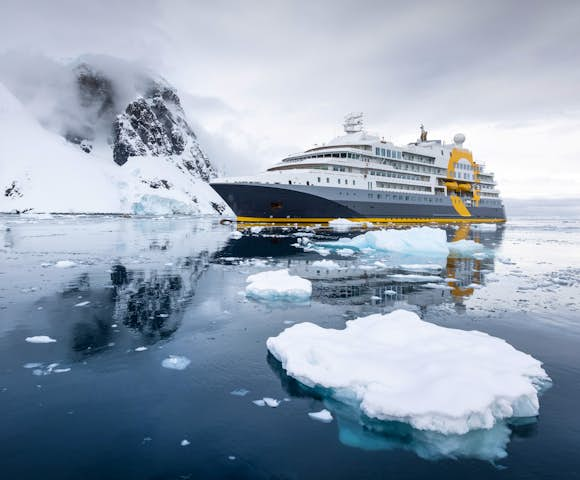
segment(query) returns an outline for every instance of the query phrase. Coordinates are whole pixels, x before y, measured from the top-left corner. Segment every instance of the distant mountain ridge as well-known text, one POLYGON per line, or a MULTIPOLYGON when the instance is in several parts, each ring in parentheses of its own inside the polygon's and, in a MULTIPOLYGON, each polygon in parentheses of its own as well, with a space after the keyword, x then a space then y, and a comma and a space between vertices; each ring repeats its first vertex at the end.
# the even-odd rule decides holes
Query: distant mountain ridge
POLYGON ((38 78, 30 80, 32 87, 23 89, 12 75, 4 78, 0 69, 0 79, 8 88, 0 89, 0 102, 12 105, 11 111, 0 111, 0 129, 12 132, 12 138, 26 138, 27 146, 16 150, 8 144, 0 145, 0 212, 40 211, 94 213, 173 214, 222 213, 227 207, 206 182, 216 176, 216 170, 201 147, 182 107, 177 91, 164 79, 131 63, 109 57, 84 57, 67 65, 62 65, 53 76, 50 91, 44 91, 38 78), (71 190, 71 177, 82 184, 85 198, 72 197, 67 200, 66 193, 71 190), (99 183, 105 187, 106 200, 94 190, 99 183), (44 131, 39 140, 34 137, 41 124, 44 131), (34 106, 48 104, 52 107, 39 111, 34 106), (54 166, 54 175, 46 166, 54 166), (39 179, 42 171, 44 183, 39 179))

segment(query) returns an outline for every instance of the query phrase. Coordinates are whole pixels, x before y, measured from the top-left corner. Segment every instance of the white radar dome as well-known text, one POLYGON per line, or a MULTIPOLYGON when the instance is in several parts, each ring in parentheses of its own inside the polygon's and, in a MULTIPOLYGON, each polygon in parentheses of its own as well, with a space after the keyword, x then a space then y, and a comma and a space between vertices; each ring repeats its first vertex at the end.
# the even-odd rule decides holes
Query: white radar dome
POLYGON ((455 143, 455 144, 462 145, 465 141, 466 138, 464 134, 460 133, 457 133, 454 137, 453 139, 455 143))

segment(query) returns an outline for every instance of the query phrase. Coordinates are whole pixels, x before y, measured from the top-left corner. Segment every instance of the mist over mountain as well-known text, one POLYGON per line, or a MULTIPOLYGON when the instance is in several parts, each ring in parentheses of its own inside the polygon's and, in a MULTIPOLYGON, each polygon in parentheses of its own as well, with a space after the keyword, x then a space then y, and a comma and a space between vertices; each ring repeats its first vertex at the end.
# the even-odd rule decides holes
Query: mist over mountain
POLYGON ((36 211, 110 213, 222 213, 226 206, 206 183, 216 175, 216 170, 203 150, 182 107, 178 92, 161 76, 135 63, 108 56, 87 55, 63 63, 43 56, 11 53, 3 56, 0 65, 0 129, 10 141, 0 144, 0 212, 36 211))

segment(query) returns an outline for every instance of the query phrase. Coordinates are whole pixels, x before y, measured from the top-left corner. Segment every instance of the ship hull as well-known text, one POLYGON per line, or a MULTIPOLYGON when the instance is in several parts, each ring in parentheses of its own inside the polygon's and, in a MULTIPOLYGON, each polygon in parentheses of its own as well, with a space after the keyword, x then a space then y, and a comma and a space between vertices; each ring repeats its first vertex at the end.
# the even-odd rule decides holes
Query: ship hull
POLYGON ((496 201, 484 200, 477 206, 467 205, 465 209, 453 205, 451 198, 441 195, 425 195, 410 193, 399 193, 374 190, 352 189, 306 185, 258 184, 252 183, 211 183, 212 187, 226 202, 235 213, 239 221, 252 222, 303 222, 312 223, 325 222, 338 218, 345 218, 355 221, 362 221, 400 223, 439 222, 505 222, 505 212, 503 206, 496 201))

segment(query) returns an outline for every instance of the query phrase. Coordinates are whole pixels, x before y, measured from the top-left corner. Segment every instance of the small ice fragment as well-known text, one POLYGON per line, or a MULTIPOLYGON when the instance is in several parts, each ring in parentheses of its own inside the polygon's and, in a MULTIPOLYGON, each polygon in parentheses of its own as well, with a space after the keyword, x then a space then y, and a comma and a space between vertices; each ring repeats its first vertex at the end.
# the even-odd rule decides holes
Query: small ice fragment
POLYGON ((228 460, 232 461, 236 460, 236 456, 230 455, 229 457, 228 455, 228 460))
POLYGON ((27 363, 23 365, 23 368, 30 369, 37 368, 41 366, 43 364, 39 363, 27 363))
POLYGON ((280 401, 269 397, 264 397, 263 400, 266 406, 273 408, 279 407, 280 401))
POLYGON ((249 390, 242 388, 238 388, 240 389, 236 389, 230 392, 231 395, 236 396, 240 396, 242 397, 248 394, 249 392, 249 390))
POLYGON ((381 300, 381 297, 377 296, 373 296, 375 295, 371 296, 371 300, 381 300))
POLYGON ((118 325, 114 323, 114 324, 111 325, 112 328, 117 328, 118 325))
POLYGON ((167 262, 169 263, 165 263, 165 266, 173 266, 173 263, 171 262, 167 262))
POLYGON ((42 335, 40 336, 36 336, 26 337, 25 341, 29 343, 41 344, 42 343, 52 343, 56 342, 56 340, 48 336, 42 335))
POLYGON ((352 256, 355 253, 354 250, 347 248, 343 248, 341 249, 337 249, 336 251, 337 255, 344 257, 352 256))
POLYGON ((55 373, 66 373, 72 370, 70 369, 72 368, 60 368, 56 369, 52 370, 55 373))
POLYGON ((73 306, 77 307, 83 307, 88 305, 92 302, 88 301, 85 301, 78 303, 73 306))
POLYGON ((184 370, 191 362, 187 357, 175 355, 171 355, 162 361, 162 366, 169 369, 180 370, 184 370))
POLYGON ((392 296, 397 294, 397 292, 393 290, 387 289, 389 290, 385 290, 384 293, 386 295, 392 296))
POLYGON ((260 400, 255 400, 251 403, 253 403, 258 406, 261 407, 265 406, 265 401, 262 399, 258 399, 260 400))
POLYGON ((234 231, 228 236, 232 239, 238 239, 242 237, 243 235, 242 233, 236 230, 237 231, 234 231))
POLYGON ((58 260, 54 266, 57 268, 68 268, 75 267, 76 265, 76 263, 72 261, 68 260, 60 260, 59 262, 58 260))
POLYGON ((182 447, 190 445, 190 443, 187 439, 183 439, 185 440, 182 440, 180 444, 182 447))
POLYGON ((286 269, 282 270, 268 271, 252 275, 247 278, 248 285, 246 288, 246 295, 249 297, 266 300, 304 300, 310 298, 312 291, 312 285, 309 280, 296 276, 290 275, 286 269))
POLYGON ((286 324, 294 324, 295 322, 296 321, 288 320, 284 320, 283 323, 286 324))
POLYGON ((147 347, 145 346, 139 346, 141 347, 136 347, 134 350, 137 352, 141 352, 147 350, 147 347))
POLYGON ((250 228, 251 233, 256 234, 260 233, 262 231, 262 227, 256 226, 254 226, 250 228))
POLYGON ((160 318, 165 318, 169 317, 169 314, 163 313, 161 313, 157 315, 160 318))
POLYGON ((313 419, 324 423, 328 423, 332 422, 333 418, 332 414, 326 409, 322 410, 317 412, 310 412, 309 411, 308 416, 313 419))

